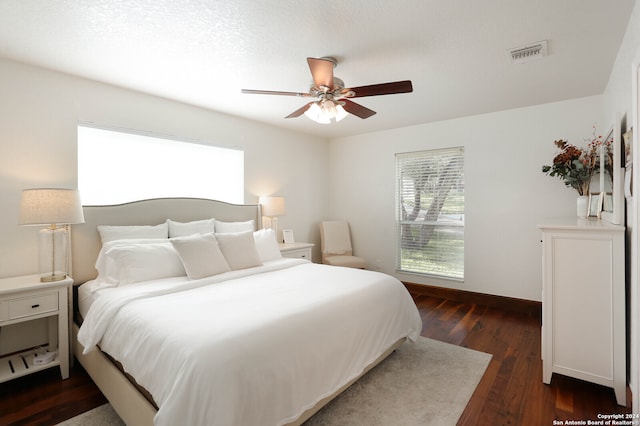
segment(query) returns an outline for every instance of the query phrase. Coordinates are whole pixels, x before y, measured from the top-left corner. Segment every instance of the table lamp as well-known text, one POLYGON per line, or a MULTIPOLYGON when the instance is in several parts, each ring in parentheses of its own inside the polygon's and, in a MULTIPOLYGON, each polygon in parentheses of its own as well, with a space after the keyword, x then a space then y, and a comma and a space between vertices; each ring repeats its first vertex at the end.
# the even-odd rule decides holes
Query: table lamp
POLYGON ((270 219, 270 228, 273 229, 277 238, 278 232, 278 221, 277 216, 282 216, 286 214, 286 210, 285 201, 284 197, 278 197, 264 196, 259 198, 259 202, 262 206, 262 215, 270 219))
POLYGON ((68 226, 71 224, 84 223, 83 213, 78 190, 54 188, 23 189, 20 210, 20 225, 47 225, 48 227, 39 232, 39 268, 42 282, 52 282, 62 280, 67 276, 68 255, 69 249, 68 226))

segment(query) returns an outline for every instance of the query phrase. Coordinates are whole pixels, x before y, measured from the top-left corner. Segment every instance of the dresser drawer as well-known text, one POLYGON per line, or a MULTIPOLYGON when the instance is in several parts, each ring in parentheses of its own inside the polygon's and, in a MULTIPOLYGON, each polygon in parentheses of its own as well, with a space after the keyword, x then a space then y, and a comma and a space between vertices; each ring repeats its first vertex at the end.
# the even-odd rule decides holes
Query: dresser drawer
POLYGON ((29 297, 19 299, 15 299, 7 301, 8 307, 8 320, 16 319, 49 312, 54 312, 58 310, 58 293, 49 293, 51 294, 36 295, 29 297))

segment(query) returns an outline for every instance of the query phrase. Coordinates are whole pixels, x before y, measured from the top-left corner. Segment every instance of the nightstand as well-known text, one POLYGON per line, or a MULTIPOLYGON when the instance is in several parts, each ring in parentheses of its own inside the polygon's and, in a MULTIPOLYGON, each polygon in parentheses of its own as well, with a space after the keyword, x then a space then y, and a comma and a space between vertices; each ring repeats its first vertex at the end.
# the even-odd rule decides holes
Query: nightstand
POLYGON ((279 243, 280 251, 283 257, 290 258, 299 258, 306 259, 312 262, 312 247, 314 247, 314 244, 310 243, 297 242, 289 244, 279 243))
POLYGON ((58 354, 52 361, 42 364, 35 364, 36 352, 42 357, 44 351, 30 348, 21 352, 9 354, 0 358, 0 383, 59 365, 62 378, 66 380, 69 376, 69 308, 70 288, 73 283, 73 279, 69 277, 57 282, 40 282, 40 275, 30 275, 0 279, 0 340, 2 337, 1 328, 10 325, 44 318, 48 318, 48 346, 44 348, 50 351, 58 350, 58 354))

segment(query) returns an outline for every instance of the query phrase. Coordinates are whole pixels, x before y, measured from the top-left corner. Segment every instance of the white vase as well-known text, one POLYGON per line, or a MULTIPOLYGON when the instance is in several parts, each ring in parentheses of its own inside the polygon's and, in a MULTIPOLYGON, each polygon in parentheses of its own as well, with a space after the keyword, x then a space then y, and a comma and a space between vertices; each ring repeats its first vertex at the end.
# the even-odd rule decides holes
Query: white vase
POLYGON ((589 205, 589 197, 587 196, 582 195, 577 197, 577 217, 580 218, 584 218, 588 217, 589 205))

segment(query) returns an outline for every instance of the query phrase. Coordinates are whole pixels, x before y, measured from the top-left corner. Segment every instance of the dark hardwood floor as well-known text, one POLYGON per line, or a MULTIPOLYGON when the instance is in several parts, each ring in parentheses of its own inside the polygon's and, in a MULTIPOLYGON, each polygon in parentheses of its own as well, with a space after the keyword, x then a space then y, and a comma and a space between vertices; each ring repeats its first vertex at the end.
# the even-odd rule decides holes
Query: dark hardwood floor
POLYGON ((414 294, 414 299, 423 319, 423 336, 492 354, 492 360, 457 425, 552 425, 554 420, 598 420, 597 414, 631 413, 631 409, 617 405, 613 389, 554 374, 550 386, 542 383, 541 338, 541 321, 539 316, 439 298, 414 294))
MULTIPOLYGON (((423 336, 489 353, 494 355, 486 372, 459 421, 458 425, 552 425, 554 420, 597 420, 597 414, 630 413, 630 409, 616 405, 614 393, 611 389, 554 374, 551 385, 542 384, 542 363, 540 359, 540 320, 538 316, 440 298, 414 294, 414 299, 423 318, 423 336)), ((0 385, 0 425, 52 425, 107 402, 80 366, 76 363, 68 380, 60 380, 59 369, 51 369, 0 385)))
POLYGON ((53 425, 108 402, 78 363, 74 363, 74 367, 70 369, 70 378, 62 381, 59 368, 52 368, 8 382, 0 384, 0 425, 6 426, 10 425, 35 426, 53 425))

